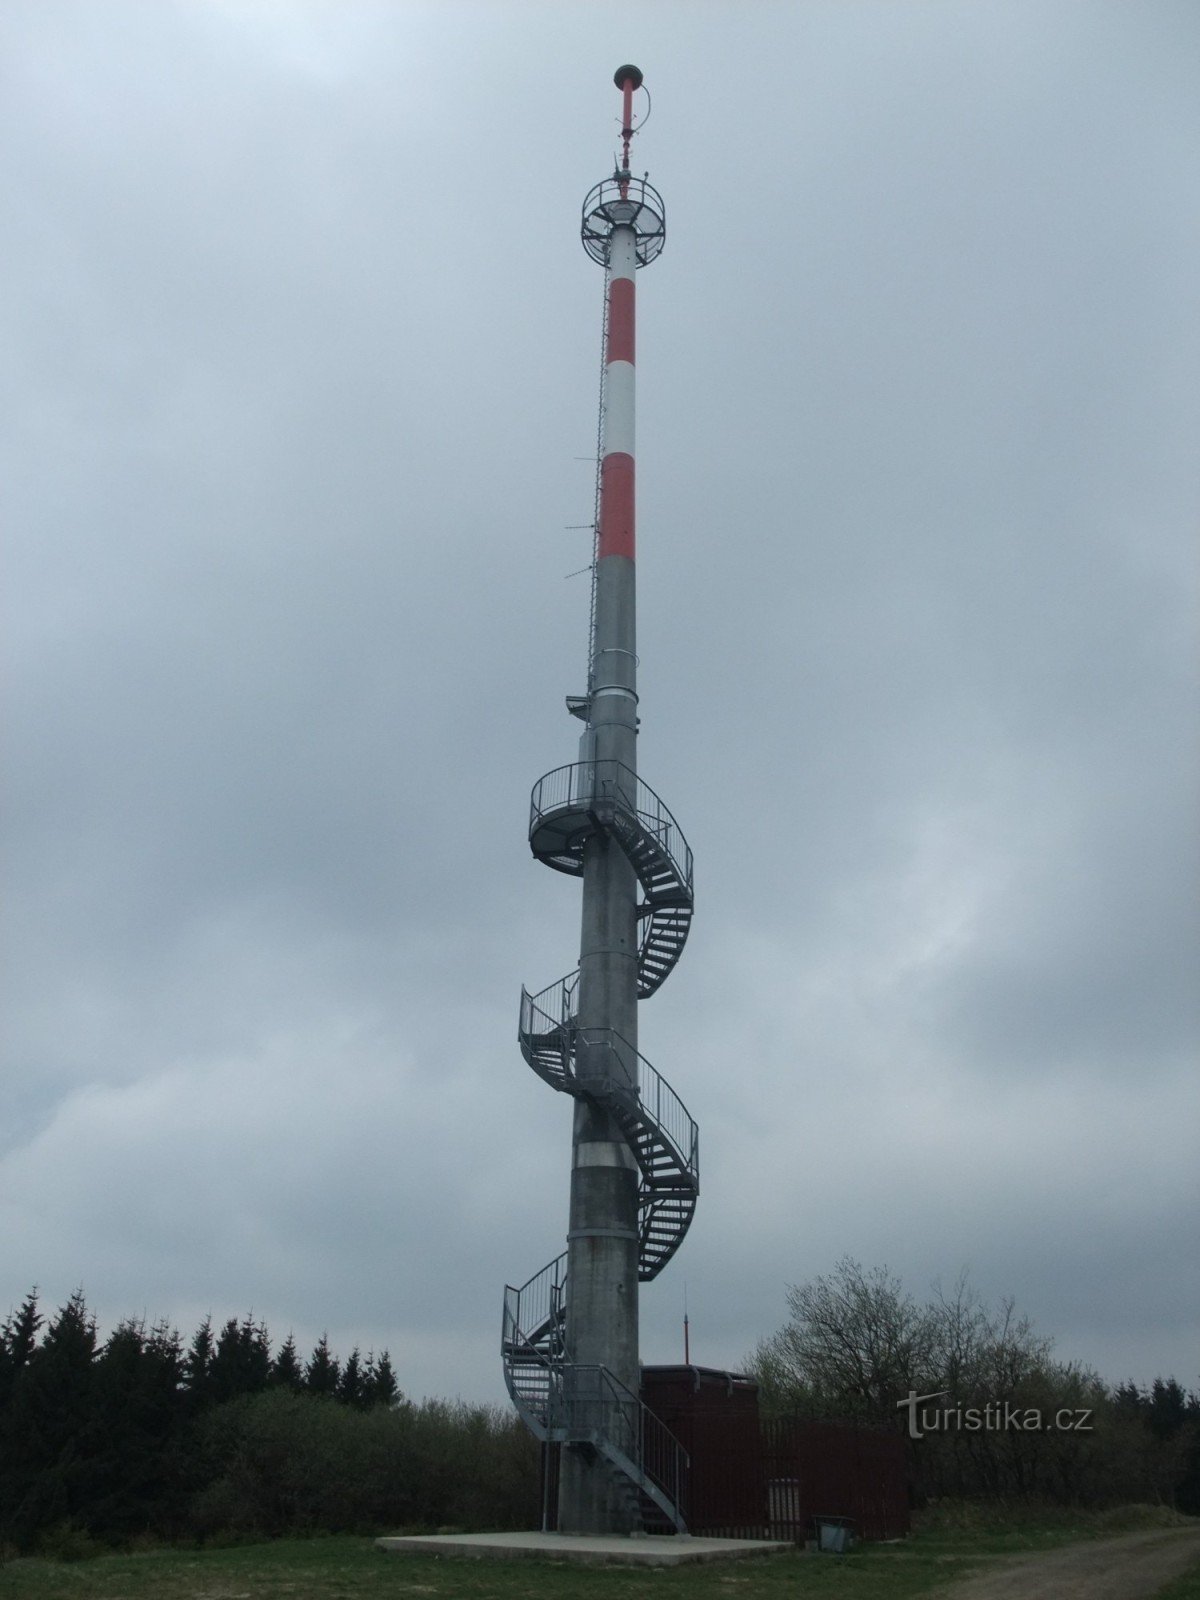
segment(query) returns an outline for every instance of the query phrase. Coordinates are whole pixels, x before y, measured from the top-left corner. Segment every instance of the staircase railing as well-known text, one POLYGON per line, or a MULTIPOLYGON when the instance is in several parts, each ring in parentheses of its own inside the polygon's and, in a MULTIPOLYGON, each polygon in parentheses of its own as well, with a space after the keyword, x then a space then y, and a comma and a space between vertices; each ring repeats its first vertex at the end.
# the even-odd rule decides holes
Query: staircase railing
POLYGON ((530 832, 534 830, 543 818, 554 812, 575 809, 587 810, 607 802, 626 814, 636 818, 643 831, 657 839, 683 884, 691 891, 693 880, 693 854, 675 818, 662 800, 632 769, 617 761, 606 760, 570 764, 553 770, 542 777, 534 787, 531 796, 530 832))
POLYGON ((505 1291, 503 1335, 506 1343, 523 1342, 536 1348, 535 1341, 544 1335, 551 1343, 555 1342, 554 1329, 564 1316, 567 1286, 567 1255, 565 1251, 518 1288, 507 1286, 505 1291))
POLYGON ((594 1440, 600 1447, 611 1446, 637 1469, 638 1474, 659 1490, 683 1521, 679 1511, 689 1459, 681 1443, 665 1424, 606 1367, 597 1365, 569 1365, 564 1372, 563 1404, 569 1436, 574 1440, 594 1440))
MULTIPOLYGON (((506 1383, 520 1413, 537 1438, 601 1456, 635 1519, 651 1501, 679 1532, 687 1532, 682 1507, 688 1456, 670 1430, 606 1366, 572 1363, 567 1354, 567 1253, 561 1254, 519 1288, 505 1289, 502 1347, 506 1383)), ((607 1108, 640 1166, 638 1281, 651 1281, 671 1258, 689 1228, 698 1190, 698 1127, 672 1087, 620 1032, 607 1027, 580 1028, 578 998, 580 975, 576 970, 534 995, 522 988, 518 1043, 527 1062, 551 1087, 607 1108)), ((643 890, 647 920, 638 955, 638 998, 654 993, 675 964, 686 938, 693 902, 693 854, 668 807, 628 766, 607 760, 565 764, 542 777, 532 791, 529 837, 535 856, 558 871, 576 875, 583 871, 586 841, 598 832, 608 834, 629 859, 643 890)))
POLYGON ((577 969, 572 973, 532 995, 522 987, 519 1029, 522 1037, 528 1038, 552 1033, 574 1026, 579 973, 577 969))
POLYGON ((617 1030, 578 1028, 575 1002, 579 977, 577 970, 532 996, 523 987, 519 1027, 521 1039, 531 1045, 539 1037, 560 1036, 564 1073, 575 1076, 581 1088, 586 1086, 591 1075, 581 1064, 572 1060, 579 1046, 592 1050, 612 1052, 617 1068, 597 1075, 603 1077, 603 1095, 613 1097, 637 1118, 652 1123, 673 1147, 682 1170, 694 1180, 698 1179, 698 1127, 681 1098, 665 1078, 617 1030))
POLYGON ((610 1074, 611 1091, 617 1099, 623 1099, 630 1110, 656 1125, 673 1146, 682 1168, 694 1178, 698 1178, 698 1126, 683 1101, 667 1081, 618 1031, 610 1029, 576 1029, 576 1038, 581 1044, 613 1052, 619 1064, 619 1074, 610 1074))

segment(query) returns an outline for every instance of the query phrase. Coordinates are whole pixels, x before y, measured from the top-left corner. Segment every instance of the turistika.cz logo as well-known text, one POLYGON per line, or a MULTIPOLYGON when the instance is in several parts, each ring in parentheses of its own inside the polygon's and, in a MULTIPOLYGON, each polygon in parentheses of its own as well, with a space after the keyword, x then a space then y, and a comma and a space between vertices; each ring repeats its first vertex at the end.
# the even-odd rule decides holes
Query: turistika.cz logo
POLYGON ((951 1392, 946 1390, 923 1394, 910 1390, 907 1398, 897 1402, 897 1409, 908 1409, 908 1433, 911 1438, 920 1439, 929 1433, 1014 1431, 1019 1432, 1092 1432, 1092 1408, 1062 1408, 1046 1414, 1041 1409, 1015 1405, 1011 1402, 990 1402, 980 1407, 932 1406, 928 1403, 946 1399, 951 1392))

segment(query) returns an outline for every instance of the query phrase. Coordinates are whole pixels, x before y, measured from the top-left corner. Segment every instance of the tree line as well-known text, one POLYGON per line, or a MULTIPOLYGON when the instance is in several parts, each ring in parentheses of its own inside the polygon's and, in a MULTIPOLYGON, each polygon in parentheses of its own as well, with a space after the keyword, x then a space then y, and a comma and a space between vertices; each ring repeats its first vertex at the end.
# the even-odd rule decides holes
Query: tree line
POLYGON ((1052 1339, 1040 1334, 1009 1298, 989 1307, 963 1274, 950 1292, 937 1289, 930 1300, 918 1303, 885 1267, 868 1270, 847 1256, 829 1273, 788 1289, 789 1320, 777 1333, 759 1342, 746 1366, 760 1384, 760 1403, 767 1414, 826 1419, 840 1417, 903 1431, 908 1439, 910 1490, 916 1505, 940 1498, 1036 1499, 1071 1505, 1096 1506, 1145 1501, 1200 1515, 1200 1394, 1186 1391, 1174 1378, 1157 1378, 1148 1389, 1126 1382, 1114 1388, 1081 1364, 1055 1359, 1052 1339))
POLYGON ((303 1360, 290 1334, 274 1351, 268 1329, 248 1315, 215 1328, 207 1317, 188 1342, 168 1323, 126 1319, 102 1342, 81 1291, 46 1318, 34 1290, 0 1328, 0 1546, 18 1551, 86 1549, 90 1543, 127 1545, 136 1540, 335 1531, 385 1531, 399 1526, 530 1527, 536 1518, 538 1465, 534 1443, 512 1415, 494 1408, 430 1401, 414 1404, 401 1393, 388 1351, 337 1359, 324 1336, 303 1360))
MULTIPOLYGON (((275 1349, 266 1327, 249 1316, 215 1327, 207 1317, 187 1343, 169 1323, 126 1319, 103 1341, 80 1291, 47 1317, 33 1291, 0 1328, 0 1550, 72 1554, 139 1541, 429 1528, 528 1528, 538 1523, 538 1445, 508 1409, 405 1398, 387 1351, 337 1358, 324 1335, 305 1359, 290 1335, 275 1349)), ((1053 1345, 1007 1300, 989 1307, 963 1276, 951 1291, 918 1303, 884 1267, 868 1271, 847 1257, 830 1273, 788 1290, 789 1321, 755 1348, 745 1367, 759 1382, 762 1413, 899 1428, 907 1437, 910 1491, 917 1506, 941 1499, 1039 1500, 1087 1507, 1148 1500, 1200 1515, 1200 1397, 1170 1378, 1112 1388, 1091 1370, 1054 1358, 1053 1345)))

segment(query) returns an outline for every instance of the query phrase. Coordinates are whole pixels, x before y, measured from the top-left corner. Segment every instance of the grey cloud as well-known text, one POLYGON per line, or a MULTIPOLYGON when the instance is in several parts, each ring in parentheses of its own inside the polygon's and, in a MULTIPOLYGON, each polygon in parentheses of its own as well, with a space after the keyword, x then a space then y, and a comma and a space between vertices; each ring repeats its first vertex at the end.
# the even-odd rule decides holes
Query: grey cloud
POLYGON ((529 785, 575 748, 562 700, 583 678, 587 547, 595 415, 601 282, 576 242, 578 203, 612 156, 611 66, 632 51, 656 96, 639 154, 667 195, 670 241, 639 297, 641 769, 675 809, 697 853, 698 919, 681 968, 643 1013, 643 1046, 701 1120, 706 1189, 685 1254, 644 1300, 646 1358, 675 1356, 685 1277, 700 1358, 734 1363, 783 1317, 783 1287, 849 1253, 889 1263, 917 1293, 963 1264, 1114 1379, 1189 1369, 1196 1283, 1180 1270, 1177 1229, 1193 1188, 1186 1064, 1195 1053, 1195 594, 1197 20, 1189 6, 655 8, 616 46, 602 8, 298 5, 278 14, 211 2, 95 9, 66 1, 6 8, 5 207, 14 241, 1 270, 9 530, 6 1130, 0 1167, 4 1280, 14 1303, 33 1281, 61 1300, 81 1281, 102 1316, 260 1313, 280 1333, 391 1348, 406 1389, 498 1398, 497 1298, 562 1244, 569 1115, 522 1067, 514 1042, 516 993, 574 965, 579 906, 572 884, 534 869, 523 838, 529 785))

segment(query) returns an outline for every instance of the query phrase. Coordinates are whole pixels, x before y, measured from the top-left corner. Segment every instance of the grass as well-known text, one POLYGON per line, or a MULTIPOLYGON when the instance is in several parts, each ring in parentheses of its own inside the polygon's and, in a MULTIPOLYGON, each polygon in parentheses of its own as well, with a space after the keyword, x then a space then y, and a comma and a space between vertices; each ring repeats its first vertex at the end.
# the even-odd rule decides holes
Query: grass
POLYGON ((1196 1567, 1175 1580, 1159 1591, 1153 1600, 1200 1600, 1200 1567, 1196 1567))
POLYGON ((916 1557, 900 1547, 872 1547, 841 1557, 790 1554, 759 1560, 670 1569, 591 1568, 559 1563, 551 1570, 539 1563, 390 1556, 377 1551, 370 1540, 335 1538, 207 1551, 160 1551, 130 1556, 115 1555, 66 1564, 24 1559, 0 1570, 0 1594, 7 1600, 253 1600, 461 1600, 531 1600, 551 1593, 558 1600, 684 1600, 772 1600, 803 1591, 806 1596, 903 1600, 928 1594, 933 1586, 968 1569, 964 1560, 916 1557))
POLYGON ((914 1517, 915 1543, 930 1549, 936 1544, 942 1551, 971 1550, 982 1556, 1029 1553, 1090 1539, 1158 1529, 1195 1526, 1195 1520, 1162 1505, 1135 1504, 1097 1510, 1054 1507, 1032 1508, 1004 1504, 984 1505, 968 1502, 953 1502, 914 1517))
MULTIPOLYGON (((894 1545, 861 1546, 844 1557, 789 1553, 770 1558, 674 1569, 591 1568, 510 1561, 469 1561, 385 1555, 369 1539, 343 1536, 205 1549, 163 1548, 68 1561, 25 1558, 0 1565, 0 1600, 418 1600, 535 1600, 549 1593, 562 1600, 779 1600, 802 1593, 810 1600, 917 1600, 999 1556, 1051 1548, 1066 1542, 1186 1521, 1153 1508, 1134 1508, 1118 1513, 1050 1515, 1019 1521, 959 1513, 930 1516, 910 1540, 894 1545)), ((1163 1592, 1172 1600, 1200 1600, 1199 1573, 1163 1592)))

